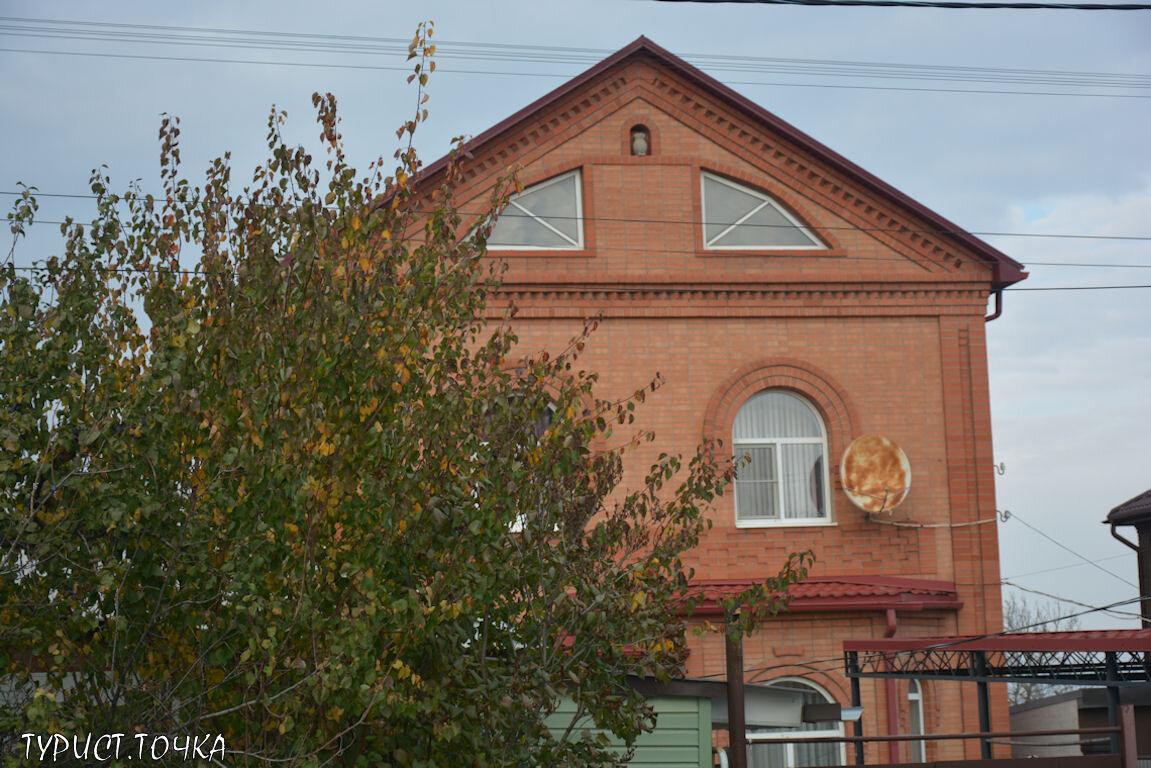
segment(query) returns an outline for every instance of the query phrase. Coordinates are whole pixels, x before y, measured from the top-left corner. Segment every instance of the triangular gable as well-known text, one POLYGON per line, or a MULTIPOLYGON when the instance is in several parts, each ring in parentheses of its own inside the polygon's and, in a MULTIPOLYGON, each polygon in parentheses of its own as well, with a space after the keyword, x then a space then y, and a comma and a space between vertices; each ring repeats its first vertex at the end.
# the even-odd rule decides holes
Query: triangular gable
MULTIPOLYGON (((625 64, 634 57, 647 57, 689 83, 703 96, 725 104, 811 158, 826 172, 817 183, 842 197, 842 210, 868 218, 868 225, 860 228, 904 252, 909 246, 923 253, 940 253, 954 251, 945 244, 952 243, 991 267, 991 290, 998 290, 1027 277, 1021 264, 876 177, 788 123, 642 36, 629 45, 469 141, 466 150, 478 157, 493 149, 499 157, 511 159, 516 147, 497 147, 498 139, 520 125, 548 111, 617 66, 625 64), (849 187, 854 187, 864 195, 850 193, 849 187), (871 200, 880 200, 884 204, 878 207, 871 200), (908 220, 919 223, 908 227, 908 220)), ((428 165, 423 174, 425 179, 443 169, 447 161, 446 157, 428 165)), ((811 168, 797 167, 789 169, 797 176, 816 175, 811 168)), ((835 233, 824 233, 819 236, 825 241, 833 239, 835 233)), ((685 94, 670 92, 668 96, 686 98, 685 94)), ((741 134, 755 146, 758 139, 741 134)), ((737 126, 728 124, 727 128, 737 132, 737 126)))

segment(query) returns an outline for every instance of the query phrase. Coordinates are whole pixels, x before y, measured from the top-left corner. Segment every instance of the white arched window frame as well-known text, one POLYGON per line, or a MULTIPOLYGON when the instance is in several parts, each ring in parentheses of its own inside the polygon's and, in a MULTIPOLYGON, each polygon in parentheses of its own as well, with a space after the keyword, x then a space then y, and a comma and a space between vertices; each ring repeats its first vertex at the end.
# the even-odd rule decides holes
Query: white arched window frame
POLYGON ((506 207, 500 215, 488 239, 489 250, 579 250, 584 248, 581 174, 578 169, 548 179, 528 187, 510 198, 506 207))
MULTIPOLYGON (((537 441, 542 440, 545 433, 551 425, 557 408, 554 403, 549 402, 542 413, 535 416, 529 425, 532 433, 537 441)), ((509 527, 509 531, 513 533, 522 533, 529 521, 529 514, 521 512, 516 517, 509 527)))
MULTIPOLYGON (((917 680, 909 680, 908 689, 909 735, 923 735, 925 731, 923 696, 920 684, 917 680)), ((925 741, 910 741, 909 744, 910 762, 926 762, 925 741)))
POLYGON ((814 233, 775 199, 763 192, 714 174, 701 172, 701 207, 703 219, 703 247, 709 250, 827 250, 825 246, 814 233))
MULTIPOLYGON (((749 729, 747 733, 748 751, 748 768, 794 768, 798 766, 835 766, 844 765, 846 761, 845 743, 831 740, 845 735, 844 723, 840 722, 806 723, 796 727, 760 728, 749 729), (798 736, 816 738, 823 737, 829 739, 826 743, 772 743, 784 739, 798 736)), ((795 677, 784 677, 770 682, 770 686, 802 695, 805 704, 835 703, 835 699, 825 689, 806 679, 795 677)))
POLYGON ((785 389, 769 389, 756 393, 740 408, 733 425, 733 452, 738 464, 734 490, 737 527, 755 527, 832 524, 827 432, 821 416, 811 403, 797 394, 785 389))

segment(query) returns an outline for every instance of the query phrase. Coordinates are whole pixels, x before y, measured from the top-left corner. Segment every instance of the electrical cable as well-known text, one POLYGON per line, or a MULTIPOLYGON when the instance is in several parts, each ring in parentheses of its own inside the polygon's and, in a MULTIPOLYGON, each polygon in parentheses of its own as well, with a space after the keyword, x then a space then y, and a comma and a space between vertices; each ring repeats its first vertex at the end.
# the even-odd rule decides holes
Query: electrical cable
MULTIPOLYGON (((1009 291, 1031 290, 1036 291, 1072 291, 1134 289, 1151 289, 1151 284, 1136 285, 1071 286, 1023 289, 1008 287, 1002 290, 1009 291)), ((201 270, 145 269, 129 268, 93 267, 106 273, 153 273, 192 275, 207 274, 201 270)), ((623 287, 603 285, 595 285, 592 289, 595 293, 622 295, 641 293, 651 290, 667 290, 656 287, 623 287)), ((804 288, 770 288, 775 293, 805 294, 840 293, 844 292, 844 287, 826 288, 804 288)), ((890 525, 905 525, 909 527, 957 527, 987 523, 993 520, 987 520, 953 525, 941 524, 937 525, 903 524, 895 522, 885 522, 890 525)), ((726 295, 744 293, 749 289, 705 288, 710 293, 726 295)), ((29 266, 11 266, 15 270, 32 272, 43 271, 45 267, 29 266)))
MULTIPOLYGON (((115 42, 208 45, 315 52, 408 55, 410 41, 403 38, 162 25, 153 25, 14 17, 0 17, 0 33, 16 36, 42 36, 115 42)), ((806 74, 931 79, 1146 88, 1151 86, 1151 76, 1130 74, 947 65, 925 65, 879 62, 715 54, 683 53, 680 58, 705 62, 710 69, 806 74)), ((467 58, 538 63, 596 63, 613 53, 612 49, 439 40, 435 43, 439 58, 467 58)))
POLYGON ((1130 285, 1110 285, 1088 286, 1061 286, 1039 287, 1024 287, 1008 286, 1002 290, 1013 292, 1042 292, 1077 291, 1100 290, 1135 289, 1144 289, 1151 288, 1151 284, 1132 284, 1130 285))
MULTIPOLYGON (((1000 237, 1151 242, 1151 236, 1127 235, 1098 235, 1067 233, 1031 233, 966 230, 920 229, 886 227, 820 226, 818 230, 897 234, 923 234, 944 235, 967 234, 982 237, 1000 237)), ((594 223, 598 222, 697 226, 708 223, 682 219, 608 216, 604 215, 575 217, 549 214, 548 220, 576 220, 594 223)), ((1047 266, 1094 266, 1151 268, 1151 264, 1118 264, 1094 265, 1087 263, 1028 262, 1032 264, 1047 266)), ((54 193, 45 193, 37 191, 32 196, 37 197, 88 199, 98 199, 97 195, 54 193)), ((745 222, 741 226, 752 229, 792 229, 795 225, 745 222)), ((473 211, 461 206, 457 211, 464 216, 480 216, 486 213, 487 209, 473 211)), ((532 218, 528 215, 509 210, 502 213, 500 217, 517 218, 532 218)), ((64 224, 64 221, 35 219, 33 223, 64 224)), ((2 190, 0 195, 23 196, 24 192, 2 190)), ((415 211, 420 214, 429 211, 415 211)))
POLYGON ((958 523, 942 523, 932 524, 918 523, 911 521, 899 521, 878 519, 874 514, 869 514, 867 519, 871 522, 898 527, 921 529, 959 528, 983 525, 996 522, 996 517, 980 520, 958 523))
POLYGON ((1104 268, 1151 268, 1151 264, 1121 264, 1105 263, 1061 262, 1041 262, 1027 261, 1025 267, 1040 266, 1053 266, 1083 268, 1085 267, 1104 268))
MULTIPOLYGON (((1018 515, 1007 510, 1004 510, 1005 519, 1013 519, 1017 520, 1030 529, 1086 563, 1107 574, 1138 590, 1139 586, 1132 582, 1105 568, 1055 539, 1046 533, 1032 525, 1018 515)), ((1069 288, 1073 290, 1076 288, 1069 288)))
MULTIPOLYGON (((0 47, 0 52, 5 52, 138 60, 225 64, 239 64, 309 68, 411 72, 411 67, 312 62, 194 57, 45 50, 0 47)), ((760 86, 910 92, 1024 96, 1043 96, 1099 98, 1150 99, 1151 95, 1119 93, 1095 93, 1060 91, 1045 91, 877 86, 834 84, 725 80, 724 84, 731 86, 760 86)), ((569 80, 578 73, 551 73, 458 69, 437 67, 436 74, 535 77, 569 80)), ((1123 86, 1099 86, 1104 87, 1127 87, 1123 86)))
MULTIPOLYGON (((912 650, 885 651, 862 655, 861 659, 881 658, 888 655, 896 656, 946 648, 970 642, 1006 636, 1015 636, 1026 634, 1027 630, 1043 627, 1051 623, 1064 621, 1093 613, 1108 611, 1118 607, 1147 600, 1151 600, 1151 596, 1146 596, 1117 601, 1104 606, 1091 608, 1017 628, 1011 631, 1004 630, 999 632, 960 637, 949 641, 912 650)), ((757 667, 745 668, 745 675, 750 672, 767 671, 794 666, 809 667, 816 664, 843 664, 843 656, 820 659, 808 660, 757 667)), ((697 679, 726 678, 725 672, 702 676, 697 679)))
MULTIPOLYGON (((1005 580, 1021 578, 1074 568, 1080 568, 1084 566, 1084 563, 1074 563, 1066 565, 1018 574, 1010 576, 1004 577, 1005 580)), ((1129 555, 1125 554, 1121 554, 1098 559, 1096 562, 1101 562, 1119 559, 1126 559, 1129 555)))
MULTIPOLYGON (((1133 612, 1102 608, 1085 603, 1016 584, 1006 579, 1001 579, 1000 584, 1006 586, 1061 602, 1081 607, 1101 610, 1109 615, 1119 618, 1141 618, 1141 614, 1133 612)), ((1007 631, 1015 631, 1010 629, 1007 631)))
MULTIPOLYGON (((1056 286, 1022 287, 1009 286, 1003 290, 1014 292, 1027 291, 1053 292, 1068 291, 1139 289, 1151 288, 1151 284, 1117 284, 1115 285, 1081 286, 1056 286)), ((640 292, 647 289, 625 286, 597 286, 595 290, 602 293, 625 294, 640 292)), ((853 255, 845 258, 856 261, 884 261, 901 262, 907 260, 895 257, 853 255)), ((842 288, 813 288, 806 287, 800 288, 775 290, 789 290, 794 293, 821 293, 842 291, 842 288)), ((658 250, 662 256, 674 253, 688 255, 695 254, 696 250, 680 250, 662 248, 658 250)), ((36 219, 31 223, 65 225, 70 222, 53 220, 36 219)), ((139 270, 129 268, 120 268, 100 267, 107 272, 135 272, 139 270)), ((739 293, 741 289, 712 288, 711 291, 717 293, 739 293)), ((24 271, 35 271, 43 268, 34 266, 21 266, 15 268, 24 271)), ((178 274, 203 274, 195 270, 181 270, 178 274)), ((892 522, 886 524, 920 527, 919 524, 904 524, 892 522)), ((655 220, 639 220, 649 223, 659 223, 655 220)), ((1141 265, 1124 265, 1128 266, 1143 266, 1141 265)), ((73 224, 80 223, 73 220, 73 224)))
POLYGON ((1007 2, 945 2, 937 0, 657 0, 663 2, 725 3, 805 6, 872 7, 902 7, 948 9, 1004 9, 1027 10, 1116 10, 1120 11, 1151 10, 1151 4, 1071 3, 1007 2))
MULTIPOLYGON (((407 55, 409 42, 399 38, 279 32, 6 17, 0 17, 0 35, 104 42, 293 51, 347 55, 407 55)), ((684 54, 682 58, 699 62, 714 71, 769 72, 805 77, 847 77, 877 79, 931 80, 1140 89, 1151 88, 1151 77, 1129 74, 936 65, 913 65, 896 63, 702 54, 684 54)), ((540 63, 596 63, 613 51, 601 49, 437 41, 437 58, 540 63)), ((405 71, 406 67, 391 67, 325 62, 276 61, 122 54, 99 52, 6 48, 10 52, 292 66, 340 67, 405 71)), ((1111 94, 973 89, 943 89, 809 84, 813 87, 835 87, 894 90, 1084 96, 1132 96, 1128 94, 1111 94)), ((571 77, 565 74, 532 72, 470 72, 478 74, 571 77)), ((807 86, 803 83, 736 82, 743 85, 807 86)), ((440 70, 459 74, 470 70, 440 70)))

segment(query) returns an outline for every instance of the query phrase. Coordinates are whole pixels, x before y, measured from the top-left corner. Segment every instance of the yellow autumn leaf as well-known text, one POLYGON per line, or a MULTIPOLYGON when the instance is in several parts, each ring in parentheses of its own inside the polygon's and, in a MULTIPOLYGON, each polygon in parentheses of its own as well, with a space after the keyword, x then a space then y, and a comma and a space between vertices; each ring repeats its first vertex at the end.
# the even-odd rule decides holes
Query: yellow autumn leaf
POLYGON ((361 419, 362 420, 371 413, 375 411, 379 404, 379 400, 378 397, 373 396, 370 402, 360 407, 359 411, 361 419))

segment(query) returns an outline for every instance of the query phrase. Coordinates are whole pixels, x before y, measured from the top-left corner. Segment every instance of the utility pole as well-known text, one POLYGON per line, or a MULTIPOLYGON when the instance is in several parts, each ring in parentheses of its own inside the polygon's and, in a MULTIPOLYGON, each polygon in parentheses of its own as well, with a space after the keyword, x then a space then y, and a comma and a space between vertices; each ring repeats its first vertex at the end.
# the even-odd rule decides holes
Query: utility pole
POLYGON ((727 696, 729 743, 729 768, 746 768, 747 758, 745 714, 744 676, 742 645, 742 634, 733 626, 733 617, 725 614, 725 650, 727 681, 727 696))

